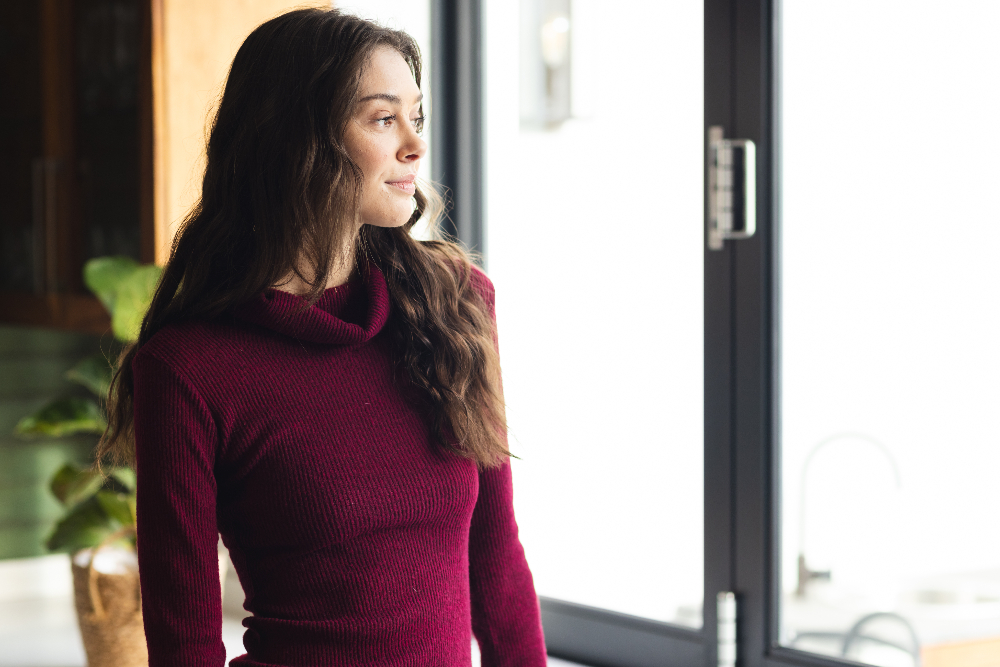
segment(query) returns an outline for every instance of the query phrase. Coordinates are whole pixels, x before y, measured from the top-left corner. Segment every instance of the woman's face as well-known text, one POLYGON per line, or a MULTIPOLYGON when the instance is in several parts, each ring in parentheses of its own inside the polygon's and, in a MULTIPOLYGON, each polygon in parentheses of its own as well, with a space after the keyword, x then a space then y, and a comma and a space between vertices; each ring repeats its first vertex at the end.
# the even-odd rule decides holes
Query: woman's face
POLYGON ((420 114, 421 93, 404 58, 393 49, 387 47, 377 50, 363 73, 356 107, 345 132, 345 146, 348 153, 362 170, 364 178, 361 207, 361 223, 392 228, 404 224, 412 216, 416 176, 421 158, 427 152, 427 144, 421 137, 423 119, 420 114))

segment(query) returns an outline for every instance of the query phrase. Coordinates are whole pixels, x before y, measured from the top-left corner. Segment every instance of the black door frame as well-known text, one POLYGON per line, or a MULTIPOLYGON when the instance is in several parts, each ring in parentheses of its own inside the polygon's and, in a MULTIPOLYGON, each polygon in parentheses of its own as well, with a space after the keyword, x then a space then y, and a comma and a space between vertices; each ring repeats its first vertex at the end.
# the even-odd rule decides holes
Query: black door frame
MULTIPOLYGON (((612 667, 710 667, 717 664, 716 595, 723 590, 737 593, 739 667, 841 667, 857 663, 779 647, 780 555, 780 309, 780 0, 704 0, 704 127, 722 126, 727 137, 753 140, 757 148, 757 232, 749 240, 727 241, 721 251, 704 251, 705 398, 704 489, 704 625, 700 631, 544 597, 540 603, 549 654, 589 665, 612 667)), ((449 189, 454 208, 445 229, 486 257, 483 176, 483 0, 431 0, 434 79, 434 179, 449 189)))
POLYGON ((778 639, 777 602, 780 598, 780 440, 778 432, 779 378, 778 277, 773 273, 779 248, 780 211, 778 122, 777 39, 777 3, 781 0, 745 0, 732 3, 734 34, 730 84, 733 94, 730 136, 754 140, 757 147, 757 232, 753 238, 733 242, 734 412, 734 555, 733 586, 739 601, 739 653, 743 667, 767 664, 778 639))
MULTIPOLYGON (((781 315, 780 311, 781 267, 781 0, 706 0, 706 54, 723 47, 726 39, 713 39, 709 23, 722 22, 728 7, 729 65, 724 67, 720 50, 716 69, 708 68, 712 58, 706 55, 706 126, 722 124, 728 137, 753 140, 757 148, 757 232, 751 239, 725 242, 731 256, 731 409, 732 421, 730 490, 732 526, 730 583, 738 601, 738 654, 740 667, 863 667, 859 663, 780 646, 781 555, 781 315)), ((714 30, 720 38, 725 27, 717 25, 714 30)), ((713 656, 705 665, 717 664, 713 656)))

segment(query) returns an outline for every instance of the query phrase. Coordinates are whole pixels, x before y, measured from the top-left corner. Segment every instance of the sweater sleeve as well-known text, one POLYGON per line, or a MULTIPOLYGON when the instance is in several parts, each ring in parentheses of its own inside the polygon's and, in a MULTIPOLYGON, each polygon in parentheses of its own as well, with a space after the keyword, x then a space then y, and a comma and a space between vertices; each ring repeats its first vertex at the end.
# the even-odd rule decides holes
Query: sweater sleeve
POLYGON ((540 618, 539 606, 532 579, 517 532, 513 511, 510 462, 506 461, 501 467, 481 472, 479 496, 473 516, 470 534, 470 581, 473 630, 479 645, 483 667, 545 667, 546 652, 540 618))
MULTIPOLYGON (((531 575, 518 534, 513 508, 513 492, 510 460, 499 467, 481 471, 479 477, 479 493, 470 528, 470 584, 473 631, 479 645, 483 667, 544 667, 547 660, 538 602, 531 575)), ((486 300, 495 325, 494 291, 492 282, 477 268, 474 272, 474 284, 486 300)))
POLYGON ((216 493, 214 466, 217 436, 214 421, 208 409, 192 387, 161 360, 140 352, 133 360, 137 493, 137 549, 139 562, 142 609, 150 667, 222 667, 227 657, 222 640, 222 608, 217 546, 216 493))

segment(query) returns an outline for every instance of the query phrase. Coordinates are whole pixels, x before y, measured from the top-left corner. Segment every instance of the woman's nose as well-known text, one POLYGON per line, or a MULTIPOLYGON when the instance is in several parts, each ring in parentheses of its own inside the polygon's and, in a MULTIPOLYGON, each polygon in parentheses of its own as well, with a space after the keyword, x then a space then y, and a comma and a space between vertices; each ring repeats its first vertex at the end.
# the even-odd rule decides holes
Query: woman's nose
POLYGON ((412 161, 424 157, 428 149, 427 142, 412 128, 408 130, 406 140, 400 149, 399 156, 402 161, 412 161))

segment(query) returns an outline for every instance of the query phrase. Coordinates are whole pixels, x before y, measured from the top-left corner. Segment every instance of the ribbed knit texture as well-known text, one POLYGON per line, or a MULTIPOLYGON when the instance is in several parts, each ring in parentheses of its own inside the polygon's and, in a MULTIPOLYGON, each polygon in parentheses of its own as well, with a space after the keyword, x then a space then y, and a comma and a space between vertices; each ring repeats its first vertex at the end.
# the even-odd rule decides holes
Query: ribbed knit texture
MULTIPOLYGON (((546 660, 538 604, 513 515, 510 465, 479 472, 473 462, 441 450, 433 441, 426 418, 405 400, 393 378, 385 325, 391 315, 385 278, 373 264, 363 278, 326 291, 315 306, 299 313, 303 299, 272 289, 224 321, 187 323, 164 328, 143 346, 134 359, 138 542, 143 614, 151 667, 217 667, 225 664, 216 535, 221 532, 247 596, 246 654, 231 662, 242 667, 349 665, 467 667, 473 630, 479 643, 484 667, 544 665, 546 660)), ((493 306, 493 285, 478 269, 473 283, 493 306)))

